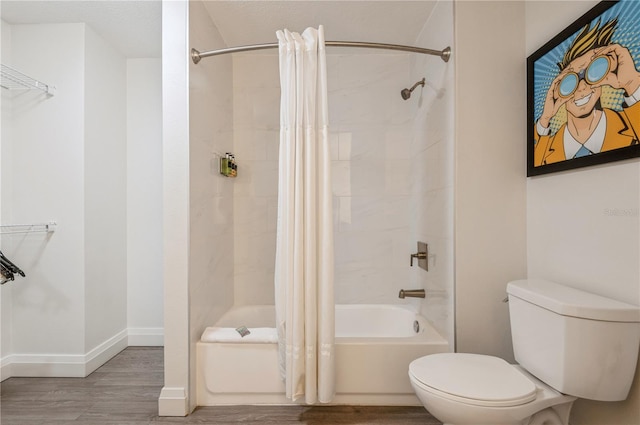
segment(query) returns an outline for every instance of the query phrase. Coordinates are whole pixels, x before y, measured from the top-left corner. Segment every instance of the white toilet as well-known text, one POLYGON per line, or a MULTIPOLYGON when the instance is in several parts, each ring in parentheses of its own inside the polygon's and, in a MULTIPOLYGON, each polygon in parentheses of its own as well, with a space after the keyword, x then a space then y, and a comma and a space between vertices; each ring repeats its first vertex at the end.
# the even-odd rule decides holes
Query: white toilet
POLYGON ((547 281, 530 279, 510 282, 507 287, 514 352, 518 365, 512 365, 497 357, 458 353, 445 353, 426 356, 413 361, 409 368, 410 380, 417 395, 429 412, 446 425, 567 425, 572 404, 578 398, 606 401, 626 400, 634 376, 640 343, 640 307, 620 302, 547 281))

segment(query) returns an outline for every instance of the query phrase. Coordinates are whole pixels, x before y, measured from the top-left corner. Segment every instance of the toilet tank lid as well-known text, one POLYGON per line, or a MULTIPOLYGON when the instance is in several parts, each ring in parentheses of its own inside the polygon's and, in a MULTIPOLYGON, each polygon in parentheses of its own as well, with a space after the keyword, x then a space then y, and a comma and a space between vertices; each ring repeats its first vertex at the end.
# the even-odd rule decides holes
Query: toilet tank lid
POLYGON ((622 302, 542 279, 524 279, 510 282, 506 285, 508 294, 519 298, 561 315, 595 320, 619 322, 640 322, 640 307, 622 302))

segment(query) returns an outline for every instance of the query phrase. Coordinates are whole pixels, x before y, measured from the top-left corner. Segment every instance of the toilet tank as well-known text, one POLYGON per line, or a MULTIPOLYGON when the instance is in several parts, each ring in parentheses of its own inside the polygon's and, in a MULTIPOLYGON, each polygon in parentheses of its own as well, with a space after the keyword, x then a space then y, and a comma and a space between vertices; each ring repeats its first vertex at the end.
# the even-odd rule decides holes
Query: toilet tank
POLYGON ((640 307, 624 303, 545 280, 527 279, 510 282, 507 287, 514 352, 516 361, 536 377, 562 393, 588 399, 604 401, 617 401, 626 399, 634 377, 640 343, 640 307))

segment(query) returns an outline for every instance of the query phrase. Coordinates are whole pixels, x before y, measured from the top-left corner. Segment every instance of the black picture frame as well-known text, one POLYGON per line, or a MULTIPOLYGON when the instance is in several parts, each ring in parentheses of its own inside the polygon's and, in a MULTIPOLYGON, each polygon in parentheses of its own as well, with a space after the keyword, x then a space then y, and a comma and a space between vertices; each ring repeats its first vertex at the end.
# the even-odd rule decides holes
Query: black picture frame
MULTIPOLYGON (((612 52, 612 45, 620 45, 630 54, 636 73, 640 68, 640 1, 626 0, 600 2, 556 36, 527 58, 527 177, 584 167, 632 158, 640 156, 640 113, 634 114, 640 106, 640 102, 636 103, 637 108, 628 107, 623 97, 635 94, 603 83, 610 81, 609 73, 615 74, 616 79, 625 63, 629 72, 629 61, 621 60, 625 52, 617 48, 612 52), (582 89, 578 87, 583 83, 589 90, 596 86, 597 104, 591 111, 596 117, 596 108, 601 108, 602 115, 606 115, 607 128, 613 128, 615 124, 626 127, 624 139, 613 133, 599 134, 601 151, 585 151, 585 157, 580 149, 573 157, 567 158, 579 145, 573 142, 573 133, 577 115, 573 114, 586 96, 576 102, 575 98, 582 89), (601 29, 616 18, 608 46, 598 46, 582 56, 578 56, 561 71, 560 64, 569 50, 576 50, 571 46, 582 30, 601 29), (606 56, 609 66, 602 81, 591 84, 582 72, 577 70, 570 79, 577 81, 572 95, 561 96, 560 87, 573 87, 560 77, 561 72, 566 74, 582 61, 592 60, 586 68, 590 68, 599 52, 606 56), (541 118, 546 105, 553 105, 565 102, 549 121, 541 118), (538 121, 548 122, 548 135, 540 135, 537 129, 538 121), (564 140, 565 134, 569 140, 564 140)), ((580 141, 585 147, 592 144, 580 141)), ((599 75, 597 71, 589 74, 599 75)), ((555 109, 547 107, 547 111, 555 109)))

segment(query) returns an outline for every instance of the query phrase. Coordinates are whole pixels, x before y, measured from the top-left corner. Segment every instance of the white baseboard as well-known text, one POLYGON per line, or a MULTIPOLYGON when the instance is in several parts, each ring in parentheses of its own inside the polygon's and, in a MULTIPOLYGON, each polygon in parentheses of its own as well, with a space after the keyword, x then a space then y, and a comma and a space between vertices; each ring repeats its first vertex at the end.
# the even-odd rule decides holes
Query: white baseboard
POLYGON ((159 408, 158 412, 159 416, 185 416, 189 414, 188 402, 185 389, 182 387, 165 387, 162 388, 159 399, 159 408))
POLYGON ((128 346, 164 346, 164 328, 128 328, 128 346))
POLYGON ((94 371, 128 346, 162 346, 164 338, 163 328, 130 328, 123 330, 83 355, 53 354, 13 354, 0 359, 0 381, 13 377, 85 377, 94 371))
POLYGON ((85 355, 85 376, 87 376, 112 358, 127 347, 128 337, 128 331, 125 329, 93 349, 85 355))
POLYGON ((10 356, 3 357, 5 358, 0 359, 0 382, 5 380, 11 377, 12 375, 12 365, 11 361, 10 356))
POLYGON ((127 331, 123 330, 88 352, 83 355, 51 354, 14 354, 7 357, 10 375, 9 377, 15 376, 24 377, 85 377, 105 363, 122 350, 127 347, 127 331))

